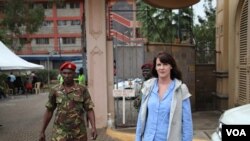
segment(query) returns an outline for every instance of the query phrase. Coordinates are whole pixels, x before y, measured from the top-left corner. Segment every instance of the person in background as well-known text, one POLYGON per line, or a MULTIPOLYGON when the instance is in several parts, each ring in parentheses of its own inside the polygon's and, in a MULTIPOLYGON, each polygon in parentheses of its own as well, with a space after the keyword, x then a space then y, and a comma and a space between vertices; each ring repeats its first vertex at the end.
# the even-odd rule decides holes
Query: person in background
POLYGON ((57 109, 54 123, 52 133, 52 141, 87 141, 87 131, 83 114, 86 110, 92 129, 91 130, 91 135, 94 140, 97 138, 97 132, 95 123, 94 104, 91 99, 88 89, 85 86, 77 84, 74 80, 76 65, 71 62, 64 62, 60 67, 60 72, 63 78, 64 82, 53 87, 50 91, 48 101, 46 105, 46 110, 44 114, 43 124, 41 129, 39 141, 45 141, 45 131, 53 115, 55 109, 57 109))
MULTIPOLYGON (((150 63, 145 63, 147 64, 143 64, 141 67, 142 73, 143 78, 144 78, 143 82, 146 81, 152 77, 152 74, 151 73, 153 65, 150 63)), ((139 111, 140 106, 141 102, 141 98, 142 94, 140 92, 136 97, 133 104, 135 109, 137 109, 139 111)), ((143 86, 143 83, 142 84, 143 86)))
POLYGON ((152 72, 153 65, 151 63, 147 63, 141 66, 143 67, 141 67, 142 73, 143 76, 145 82, 146 81, 152 77, 151 70, 152 72))
POLYGON ((25 93, 25 89, 24 84, 22 80, 21 76, 17 75, 16 77, 16 81, 14 82, 16 89, 17 87, 17 92, 15 93, 20 94, 24 94, 25 93))
POLYGON ((2 80, 0 80, 0 99, 4 98, 8 98, 7 97, 4 91, 4 81, 2 80))
MULTIPOLYGON (((78 79, 77 77, 78 84, 86 86, 85 75, 83 73, 83 69, 82 66, 79 70, 78 79)), ((85 111, 84 117, 86 117, 87 128, 88 126, 89 128, 89 123, 88 114, 87 116, 85 111)))
POLYGON ((3 88, 4 87, 0 86, 0 99, 5 98, 7 98, 3 90, 3 88))
POLYGON ((32 85, 33 80, 33 76, 31 72, 30 74, 28 74, 24 83, 25 85, 25 89, 26 93, 28 93, 32 94, 33 84, 32 85))
POLYGON ((8 85, 9 83, 9 88, 12 89, 13 89, 13 94, 16 94, 15 87, 14 81, 15 83, 16 80, 16 76, 12 73, 14 72, 10 72, 10 75, 8 76, 9 80, 8 78, 9 82, 8 85))
POLYGON ((38 82, 38 78, 35 72, 33 72, 31 73, 32 81, 32 87, 34 88, 35 87, 35 83, 38 82))
POLYGON ((57 77, 57 79, 59 82, 59 84, 62 84, 63 82, 63 78, 61 74, 59 73, 57 77))
POLYGON ((192 113, 191 112, 190 97, 191 95, 186 85, 182 82, 181 73, 178 68, 174 59, 171 55, 165 52, 161 52, 153 59, 153 65, 152 74, 154 78, 150 79, 143 84, 142 93, 142 98, 140 110, 138 116, 137 124, 136 129, 136 141, 192 141, 193 135, 192 113))
POLYGON ((29 79, 29 77, 26 77, 25 81, 24 82, 25 88, 25 92, 28 93, 32 93, 32 84, 29 79))
POLYGON ((85 80, 86 80, 84 75, 83 72, 83 68, 81 68, 79 69, 78 82, 80 84, 86 86, 85 80))
POLYGON ((16 76, 12 73, 14 72, 10 72, 9 78, 10 76, 10 82, 14 83, 15 79, 16 81, 16 76))

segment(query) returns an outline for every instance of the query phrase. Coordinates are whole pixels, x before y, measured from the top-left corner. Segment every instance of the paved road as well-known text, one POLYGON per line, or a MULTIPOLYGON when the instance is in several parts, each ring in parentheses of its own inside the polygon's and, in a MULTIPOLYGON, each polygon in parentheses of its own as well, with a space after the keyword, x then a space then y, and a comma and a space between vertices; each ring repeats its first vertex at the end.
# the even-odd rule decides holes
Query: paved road
MULTIPOLYGON (((218 125, 218 120, 221 114, 221 112, 217 111, 203 111, 199 112, 195 112, 191 115, 193 115, 193 119, 194 135, 193 141, 210 141, 211 139, 211 135, 215 130, 218 125)), ((115 130, 116 132, 113 130, 107 133, 113 133, 112 136, 113 137, 119 138, 122 141, 134 141, 135 129, 136 128, 127 128, 123 129, 117 129, 115 130), (131 133, 129 134, 123 134, 125 133, 131 133)))
POLYGON ((211 139, 211 135, 215 130, 218 125, 218 121, 221 114, 221 112, 217 111, 203 111, 199 112, 195 112, 192 114, 193 116, 194 135, 194 140, 192 141, 210 141, 211 139))
MULTIPOLYGON (((47 99, 47 95, 46 93, 42 93, 38 95, 28 95, 28 97, 24 96, 19 96, 7 97, 9 98, 2 100, 1 98, 0 103, 0 122, 3 126, 0 127, 0 141, 38 141, 39 133, 39 132, 41 128, 43 115, 45 108, 44 106, 47 99)), ((103 129, 98 129, 98 135, 99 133, 98 140, 96 141, 118 141, 105 134, 107 130, 103 129)), ((49 139, 52 127, 53 119, 52 120, 48 127, 46 131, 47 139, 48 141, 49 139)))
MULTIPOLYGON (((0 140, 3 141, 37 141, 39 136, 39 131, 41 127, 42 119, 43 114, 45 109, 44 106, 45 101, 47 96, 44 94, 39 94, 41 95, 37 95, 19 96, 11 96, 6 100, 1 100, 0 103, 0 122, 3 126, 0 129, 0 140)), ((49 130, 47 131, 51 130, 51 123, 48 128, 49 130)))
MULTIPOLYGON (((38 141, 39 133, 41 127, 43 114, 45 109, 44 105, 47 99, 47 93, 42 93, 38 95, 19 96, 8 97, 8 98, 4 100, 0 99, 0 122, 3 126, 0 129, 0 141, 38 141)), ((194 126, 195 133, 194 136, 194 141, 209 141, 211 133, 213 132, 217 125, 218 120, 220 113, 215 111, 210 111, 206 112, 196 112, 193 114, 194 126)), ((132 141, 134 137, 134 129, 126 131, 127 130, 114 130, 98 129, 98 133, 99 135, 97 141, 132 141), (113 139, 116 137, 118 139, 113 139)), ((48 127, 46 131, 47 138, 49 139, 51 131, 53 119, 52 120, 48 127)))

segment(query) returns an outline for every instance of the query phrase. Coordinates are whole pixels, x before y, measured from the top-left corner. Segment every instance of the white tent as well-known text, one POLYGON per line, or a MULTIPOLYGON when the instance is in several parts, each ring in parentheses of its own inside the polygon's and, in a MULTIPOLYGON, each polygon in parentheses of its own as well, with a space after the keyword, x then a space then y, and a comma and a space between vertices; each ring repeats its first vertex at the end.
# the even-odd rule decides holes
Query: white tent
POLYGON ((44 67, 43 65, 39 65, 32 63, 29 62, 21 58, 14 53, 0 41, 0 70, 23 70, 40 69, 44 69, 44 67))

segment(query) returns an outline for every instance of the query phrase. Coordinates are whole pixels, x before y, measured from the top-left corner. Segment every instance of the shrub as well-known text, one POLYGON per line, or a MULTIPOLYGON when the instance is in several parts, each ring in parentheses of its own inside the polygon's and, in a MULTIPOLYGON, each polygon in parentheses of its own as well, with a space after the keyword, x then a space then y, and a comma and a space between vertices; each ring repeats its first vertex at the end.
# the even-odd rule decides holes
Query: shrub
POLYGON ((57 79, 58 71, 56 70, 49 70, 49 73, 48 70, 40 70, 36 72, 36 74, 38 78, 38 80, 45 84, 47 84, 48 80, 48 73, 50 76, 50 80, 54 80, 57 79))

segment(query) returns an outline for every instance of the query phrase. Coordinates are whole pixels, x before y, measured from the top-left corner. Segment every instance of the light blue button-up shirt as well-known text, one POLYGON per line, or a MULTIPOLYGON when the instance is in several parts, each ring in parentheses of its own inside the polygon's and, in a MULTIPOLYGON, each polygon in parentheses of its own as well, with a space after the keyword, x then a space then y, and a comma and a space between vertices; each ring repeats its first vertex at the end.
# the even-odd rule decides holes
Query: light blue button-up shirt
MULTIPOLYGON (((166 141, 167 139, 169 120, 169 118, 171 103, 174 92, 175 85, 175 81, 172 81, 169 86, 169 87, 164 94, 161 100, 159 96, 158 95, 158 89, 159 91, 158 85, 158 81, 155 81, 153 89, 148 102, 148 114, 145 131, 144 134, 143 141, 166 141)), ((190 103, 189 98, 183 101, 182 109, 183 111, 182 118, 185 118, 185 114, 190 115, 190 103)), ((193 136, 191 135, 183 135, 182 140, 186 141, 193 140, 189 138, 193 136)), ((181 130, 185 130, 188 126, 192 125, 192 123, 184 123, 181 130)), ((137 125, 137 128, 141 126, 139 121, 139 125, 137 125)), ((192 134, 192 132, 189 133, 192 134)))

